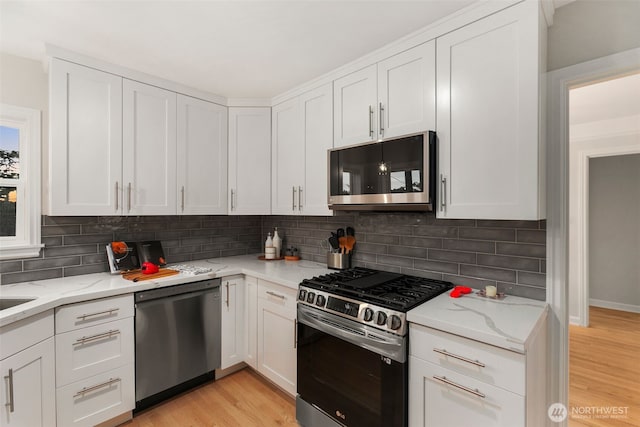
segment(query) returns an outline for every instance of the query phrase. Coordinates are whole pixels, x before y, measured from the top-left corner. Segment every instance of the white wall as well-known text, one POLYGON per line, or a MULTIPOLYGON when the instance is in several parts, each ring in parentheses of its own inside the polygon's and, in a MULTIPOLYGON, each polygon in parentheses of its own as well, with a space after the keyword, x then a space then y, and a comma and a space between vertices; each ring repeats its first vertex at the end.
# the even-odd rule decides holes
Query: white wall
POLYGON ((640 47, 640 0, 577 0, 555 10, 554 21, 548 32, 548 70, 554 70, 630 49, 640 47))
POLYGON ((640 312, 640 153, 630 155, 593 158, 589 160, 589 292, 591 300, 597 300, 594 305, 607 305, 600 302, 615 303, 611 308, 622 308, 626 305, 636 306, 640 312))
MULTIPOLYGON (((0 103, 36 109, 41 111, 41 130, 42 140, 41 144, 42 184, 42 194, 46 194, 47 185, 47 145, 49 128, 48 123, 48 76, 41 62, 12 55, 0 52, 0 103)), ((46 197, 42 197, 43 207, 46 202, 46 197)))

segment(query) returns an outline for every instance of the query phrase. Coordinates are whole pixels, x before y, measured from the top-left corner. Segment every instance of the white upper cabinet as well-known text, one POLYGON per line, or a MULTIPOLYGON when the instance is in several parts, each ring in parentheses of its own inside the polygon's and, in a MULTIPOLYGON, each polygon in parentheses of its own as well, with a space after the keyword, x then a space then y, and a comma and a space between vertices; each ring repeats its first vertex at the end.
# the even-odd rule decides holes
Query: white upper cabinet
POLYGON ((195 214, 204 215, 227 214, 227 108, 213 103, 178 94, 177 99, 177 213, 182 214, 195 214))
POLYGON ((297 97, 273 107, 272 200, 272 210, 273 214, 318 215, 332 215, 327 204, 327 150, 333 147, 332 134, 332 87, 330 83, 305 93, 297 97))
POLYGON ((542 218, 544 212, 542 179, 544 172, 539 129, 539 106, 541 58, 539 37, 546 27, 539 25, 538 2, 523 2, 447 34, 437 39, 437 131, 439 139, 439 192, 437 216, 441 218, 515 219, 530 220, 542 218))
POLYGON ((305 166, 304 184, 301 190, 299 212, 306 215, 332 215, 332 211, 328 209, 327 199, 328 195, 328 150, 333 147, 332 126, 332 87, 330 83, 317 89, 307 92, 299 97, 299 105, 302 110, 305 166))
POLYGON ((379 140, 435 129, 435 41, 429 41, 363 69, 336 80, 334 84, 334 146, 338 147, 379 140))
POLYGON ((176 214, 176 93, 138 82, 124 79, 123 84, 123 151, 124 213, 132 215, 167 215, 176 214))
POLYGON ((272 107, 272 214, 293 214, 299 212, 299 192, 301 188, 304 174, 304 146, 302 117, 298 97, 272 107))
POLYGON ((436 90, 435 75, 435 41, 431 41, 398 54, 378 63, 378 96, 379 100, 378 111, 378 138, 384 138, 396 137, 413 133, 435 129, 436 90))
POLYGON ((110 215, 119 214, 121 210, 122 166, 122 77, 55 59, 50 65, 50 143, 49 148, 48 215, 110 215))
POLYGON ((271 209, 271 109, 267 107, 254 108, 236 107, 229 107, 229 187, 228 212, 232 215, 270 215, 271 209))
POLYGON ((334 147, 340 147, 370 141, 377 138, 377 69, 375 64, 334 81, 334 147))

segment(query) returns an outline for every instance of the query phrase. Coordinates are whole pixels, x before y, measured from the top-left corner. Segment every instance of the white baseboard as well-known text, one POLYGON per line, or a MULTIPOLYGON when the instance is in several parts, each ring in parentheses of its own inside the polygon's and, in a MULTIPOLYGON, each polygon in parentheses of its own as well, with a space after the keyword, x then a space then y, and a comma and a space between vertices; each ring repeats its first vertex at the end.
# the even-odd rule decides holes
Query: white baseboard
POLYGON ((580 317, 578 316, 570 316, 569 318, 569 322, 571 325, 582 326, 580 317))
MULTIPOLYGON (((640 306, 636 305, 627 304, 607 301, 595 299, 590 299, 590 305, 598 307, 624 311, 636 313, 640 313, 640 306)), ((569 320, 572 321, 572 319, 569 320)))

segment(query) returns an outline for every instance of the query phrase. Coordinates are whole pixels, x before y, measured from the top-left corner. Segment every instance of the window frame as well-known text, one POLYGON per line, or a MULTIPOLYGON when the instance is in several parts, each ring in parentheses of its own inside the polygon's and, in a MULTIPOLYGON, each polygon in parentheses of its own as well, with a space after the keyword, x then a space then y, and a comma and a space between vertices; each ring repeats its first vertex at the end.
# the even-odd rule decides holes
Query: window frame
POLYGON ((0 124, 19 129, 20 133, 20 176, 18 180, 0 179, 0 184, 4 186, 16 186, 19 205, 16 214, 16 237, 0 237, 0 260, 22 258, 38 257, 43 246, 41 240, 41 111, 35 109, 0 103, 0 124))

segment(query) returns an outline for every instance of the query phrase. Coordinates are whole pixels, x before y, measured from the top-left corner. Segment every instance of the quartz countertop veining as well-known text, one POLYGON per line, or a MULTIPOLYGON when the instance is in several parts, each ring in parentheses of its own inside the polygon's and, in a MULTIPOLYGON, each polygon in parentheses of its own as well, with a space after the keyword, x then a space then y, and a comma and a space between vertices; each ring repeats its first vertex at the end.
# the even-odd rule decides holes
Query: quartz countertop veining
POLYGON ((497 300, 479 296, 474 293, 466 295, 460 298, 451 298, 447 292, 411 310, 407 314, 408 321, 417 324, 479 341, 520 353, 526 353, 530 338, 536 329, 542 325, 548 309, 545 302, 508 295, 504 300, 497 300))
POLYGON ((303 279, 332 272, 323 264, 304 260, 298 261, 258 261, 258 254, 201 260, 182 263, 198 267, 212 268, 212 272, 195 275, 179 274, 167 277, 136 282, 124 279, 118 274, 98 273, 37 281, 24 282, 0 286, 0 298, 35 298, 31 301, 0 311, 0 327, 62 305, 163 287, 228 276, 242 274, 274 282, 287 287, 296 289, 303 279))

